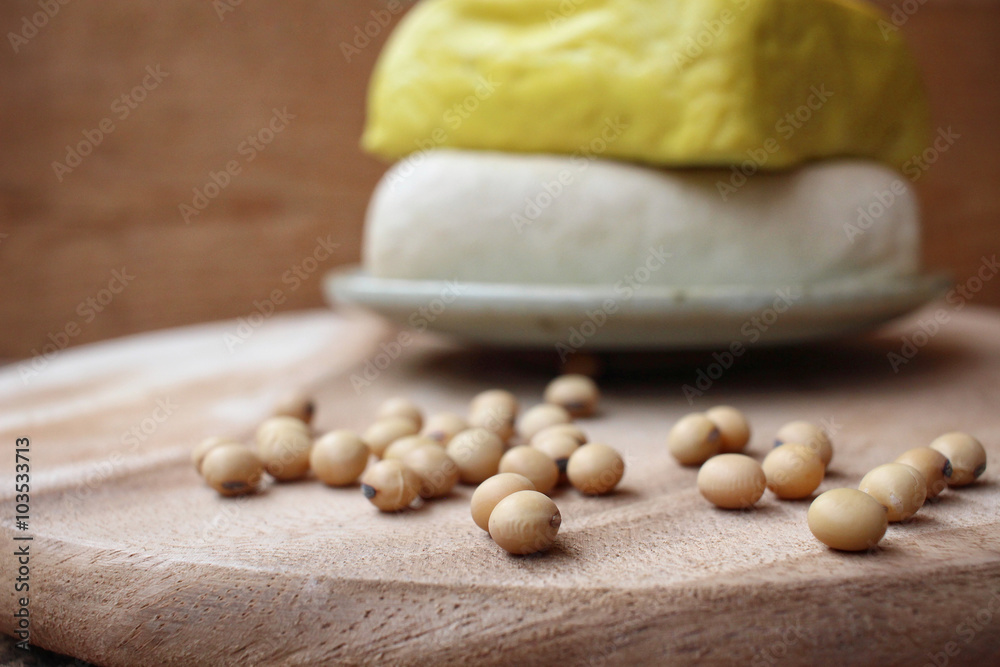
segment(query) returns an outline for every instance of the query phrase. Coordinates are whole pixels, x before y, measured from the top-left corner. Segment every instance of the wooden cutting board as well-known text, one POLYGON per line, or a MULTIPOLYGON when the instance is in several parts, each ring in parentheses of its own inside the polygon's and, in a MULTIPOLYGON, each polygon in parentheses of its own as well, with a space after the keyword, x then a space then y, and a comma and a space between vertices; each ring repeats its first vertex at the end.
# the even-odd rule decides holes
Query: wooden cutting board
POLYGON ((564 519, 557 544, 544 556, 512 557, 499 550, 468 516, 469 488, 399 515, 380 514, 354 489, 333 490, 312 481, 273 486, 239 501, 221 498, 204 485, 189 463, 189 449, 206 434, 248 435, 282 391, 310 386, 319 400, 318 428, 365 428, 381 400, 399 394, 412 397, 428 411, 463 411, 474 392, 496 386, 512 388, 526 405, 535 403, 555 369, 554 356, 466 350, 422 334, 399 347, 397 333, 365 315, 316 312, 274 317, 258 327, 230 322, 162 332, 65 351, 24 383, 16 363, 0 371, 0 442, 6 450, 0 484, 4 512, 0 630, 13 633, 14 534, 31 536, 31 641, 43 647, 107 665, 374 663, 398 664, 633 663, 994 664, 1000 655, 1000 375, 1000 313, 972 308, 946 312, 951 319, 895 373, 886 357, 941 306, 936 306, 870 338, 788 351, 749 350, 690 407, 681 390, 713 359, 697 355, 605 358, 602 414, 581 424, 590 435, 622 450, 628 467, 619 491, 607 498, 585 498, 568 489, 554 494, 564 519), (677 466, 663 444, 671 423, 687 412, 720 403, 742 407, 755 429, 749 453, 762 458, 778 425, 793 419, 826 420, 837 450, 822 489, 855 485, 867 470, 950 429, 967 429, 984 441, 992 461, 982 481, 969 489, 947 492, 905 525, 891 526, 879 550, 866 554, 833 553, 814 540, 804 523, 808 502, 781 502, 768 493, 753 512, 726 512, 709 507, 694 488, 695 470, 677 466), (29 531, 13 528, 13 442, 30 436, 31 498, 29 531), (351 384, 371 359, 370 386, 351 384))

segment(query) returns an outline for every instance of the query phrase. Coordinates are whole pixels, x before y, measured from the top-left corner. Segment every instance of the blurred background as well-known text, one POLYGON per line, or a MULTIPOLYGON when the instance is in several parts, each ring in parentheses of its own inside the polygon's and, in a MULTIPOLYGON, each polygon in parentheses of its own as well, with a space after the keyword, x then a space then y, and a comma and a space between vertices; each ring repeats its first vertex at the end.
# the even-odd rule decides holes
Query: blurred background
MULTIPOLYGON (((265 308, 275 290, 282 292, 280 310, 322 306, 321 277, 335 266, 359 261, 364 211, 374 185, 387 165, 360 152, 367 80, 381 46, 413 0, 90 0, 3 0, 0 17, 0 199, 0 358, 30 357, 48 343, 73 345, 151 329, 247 315, 265 308)), ((1000 84, 1000 0, 878 0, 906 34, 926 75, 936 126, 960 135, 917 182, 925 210, 925 265, 965 281, 1000 247, 1000 84)), ((972 303, 1000 305, 1000 282, 987 281, 972 303)))

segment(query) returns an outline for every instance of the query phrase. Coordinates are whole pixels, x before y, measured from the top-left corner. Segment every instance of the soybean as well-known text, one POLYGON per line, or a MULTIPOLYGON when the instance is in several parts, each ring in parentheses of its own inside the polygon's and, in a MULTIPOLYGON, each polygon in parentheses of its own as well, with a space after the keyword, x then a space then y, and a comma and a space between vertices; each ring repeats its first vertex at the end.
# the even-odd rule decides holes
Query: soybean
POLYGON ((437 447, 443 451, 443 448, 439 442, 423 436, 414 435, 412 436, 406 436, 395 441, 388 446, 383 453, 383 459, 401 459, 410 452, 424 445, 429 445, 437 447))
POLYGON ((552 435, 568 435, 577 441, 578 445, 585 444, 588 440, 586 435, 576 424, 570 423, 563 423, 550 426, 541 430, 534 434, 530 440, 530 444, 534 445, 539 441, 552 435))
POLYGON ((935 498, 947 487, 948 481, 952 475, 952 468, 950 462, 942 453, 929 447, 919 447, 907 451, 898 457, 895 462, 910 465, 921 473, 925 479, 927 488, 926 493, 927 499, 935 498))
POLYGON ((798 499, 807 497, 819 486, 825 475, 825 468, 820 457, 813 449, 799 443, 787 443, 771 450, 764 459, 762 467, 767 479, 767 487, 781 499, 798 499))
POLYGON ((554 502, 544 494, 537 491, 525 490, 510 494, 499 502, 492 512, 489 521, 489 533, 496 543, 511 554, 521 555, 535 553, 549 548, 554 541, 561 525, 561 515, 554 502))
POLYGON ((422 498, 429 499, 443 497, 449 494, 459 480, 459 468, 447 454, 443 448, 436 444, 423 444, 403 456, 401 460, 405 466, 417 474, 421 480, 419 494, 422 498))
POLYGON ((362 435, 362 439, 376 457, 382 458, 387 447, 393 442, 401 438, 417 434, 419 430, 417 423, 411 419, 404 417, 390 417, 376 421, 362 435))
POLYGON ((567 476, 571 484, 580 492, 589 495, 603 495, 612 491, 623 477, 625 466, 623 458, 616 450, 605 444, 597 442, 591 442, 576 449, 570 457, 566 469, 567 476))
POLYGON ((469 428, 466 420, 456 414, 448 412, 444 412, 435 414, 428 418, 420 434, 437 441, 446 446, 454 436, 469 428))
POLYGON ((344 486, 354 484, 363 472, 367 464, 370 452, 365 444, 353 431, 337 430, 325 434, 316 441, 310 453, 310 467, 320 481, 331 486, 344 486))
POLYGON ((490 389, 482 392, 473 397, 470 403, 470 412, 474 412, 481 409, 496 408, 502 409, 506 412, 516 415, 518 408, 518 400, 511 392, 501 389, 490 389))
POLYGON ((402 397, 395 397, 386 400, 381 404, 376 413, 376 419, 382 419, 390 417, 402 417, 407 418, 414 422, 419 430, 422 425, 422 414, 419 408, 409 399, 402 397))
POLYGON ((847 488, 839 488, 827 491, 816 498, 811 504, 807 514, 807 522, 810 530, 819 541, 831 548, 846 551, 862 551, 874 548, 885 534, 888 524, 886 508, 869 495, 859 490, 847 488))
POLYGON ((544 392, 543 398, 546 403, 562 407, 573 417, 583 417, 592 415, 596 410, 600 395, 597 385, 591 378, 580 374, 566 374, 556 378, 549 383, 544 392))
POLYGON ((719 430, 720 436, 720 453, 737 453, 742 452, 749 441, 751 435, 749 424, 744 414, 736 408, 724 405, 714 407, 705 412, 705 416, 714 423, 719 430))
POLYGON ((223 443, 210 450, 202 462, 201 471, 207 483, 220 494, 224 496, 235 496, 253 492, 257 488, 264 471, 264 465, 258 456, 248 448, 236 443, 223 443))
POLYGON ((911 466, 901 463, 889 463, 874 468, 863 477, 858 489, 870 495, 887 508, 887 518, 889 522, 905 521, 918 511, 925 501, 927 485, 926 480, 920 472, 911 466))
POLYGON ((307 435, 311 433, 309 426, 300 419, 289 416, 275 416, 267 419, 259 425, 255 433, 255 437, 258 442, 263 439, 267 439, 272 432, 290 429, 298 430, 307 435))
POLYGON ((280 481, 290 481, 303 478, 309 472, 309 461, 312 438, 306 425, 300 420, 290 417, 273 417, 262 424, 257 431, 257 442, 258 454, 263 462, 267 472, 280 481))
POLYGON ((191 459, 197 471, 201 474, 203 461, 205 457, 211 450, 220 445, 225 444, 240 444, 229 438, 218 436, 212 436, 204 439, 193 449, 191 459))
POLYGON ((519 420, 517 426, 517 431, 525 441, 529 441, 536 434, 544 429, 557 424, 570 423, 572 419, 571 415, 561 406, 547 404, 540 404, 526 411, 519 420))
POLYGON ((553 459, 562 474, 566 474, 568 461, 572 454, 580 448, 580 444, 577 439, 568 434, 558 433, 554 433, 544 438, 535 437, 532 440, 531 446, 537 449, 553 459))
POLYGON ((460 479, 464 484, 477 484, 496 474, 499 468, 499 463, 505 451, 504 443, 496 433, 482 428, 473 428, 461 432, 452 439, 447 445, 446 452, 458 466, 460 479))
POLYGON ((667 444, 670 453, 683 465, 700 465, 719 452, 721 445, 721 436, 718 428, 704 413, 692 413, 680 419, 671 429, 668 435, 667 444))
POLYGON ((525 490, 536 490, 533 484, 528 478, 516 473, 499 473, 489 478, 479 485, 474 492, 471 499, 471 514, 476 525, 485 531, 489 531, 489 518, 494 508, 502 499, 515 492, 525 490))
POLYGON ((958 487, 968 485, 975 481, 986 471, 987 456, 984 448, 980 442, 970 435, 962 432, 951 432, 938 437, 930 444, 931 448, 937 450, 949 459, 952 469, 952 474, 948 482, 949 486, 958 487))
POLYGON ((296 418, 308 425, 311 423, 315 414, 315 402, 306 394, 299 392, 294 392, 282 398, 276 405, 273 414, 276 416, 288 416, 296 418))
POLYGON ((421 484, 420 477, 398 460, 382 460, 369 467, 361 477, 361 489, 364 496, 381 511, 390 512, 396 511, 406 508, 417 498, 421 484))
POLYGON ((499 465, 499 472, 511 472, 520 474, 531 480, 536 490, 542 493, 547 493, 553 489, 559 480, 559 471, 555 462, 549 457, 535 448, 525 445, 521 445, 508 450, 501 459, 499 465))
POLYGON ((468 423, 470 427, 478 427, 485 428, 495 433, 506 443, 515 433, 515 421, 519 408, 518 400, 511 392, 500 389, 493 389, 482 392, 474 397, 470 404, 468 423))
POLYGON ((786 424, 779 429, 775 438, 775 447, 788 443, 796 443, 805 445, 818 454, 824 466, 828 466, 833 457, 833 449, 832 444, 827 434, 821 427, 806 421, 794 421, 786 424))
POLYGON ((697 485, 700 492, 708 501, 721 508, 728 509, 742 509, 751 507, 762 497, 767 485, 767 480, 763 468, 758 462, 746 455, 734 453, 726 453, 714 456, 702 465, 697 475, 697 485))

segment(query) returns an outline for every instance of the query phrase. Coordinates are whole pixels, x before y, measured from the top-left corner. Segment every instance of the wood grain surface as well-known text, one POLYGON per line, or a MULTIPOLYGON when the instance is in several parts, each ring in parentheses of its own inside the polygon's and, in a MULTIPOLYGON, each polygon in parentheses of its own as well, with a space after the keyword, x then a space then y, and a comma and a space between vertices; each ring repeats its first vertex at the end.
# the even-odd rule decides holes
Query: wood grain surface
MULTIPOLYGON (((38 10, 38 0, 6 0, 0 4, 0 148, 0 291, 0 356, 31 356, 72 323, 80 327, 71 345, 144 330, 250 314, 276 287, 284 290, 283 310, 322 304, 318 274, 302 281, 293 291, 282 276, 314 252, 317 237, 331 236, 339 246, 321 268, 358 261, 364 212, 373 187, 387 166, 359 150, 367 82, 379 50, 401 13, 348 60, 342 49, 388 0, 217 0, 112 0, 68 3, 16 54, 5 36, 38 10), (188 225, 178 208, 232 159, 243 160, 238 144, 267 124, 274 107, 286 108, 297 117, 188 225), (116 127, 74 171, 58 181, 51 165, 107 117, 116 127), (159 65, 170 75, 122 120, 110 106, 142 81, 146 67, 159 65), (112 270, 126 267, 137 277, 95 316, 82 305, 106 288, 112 270), (218 4, 234 9, 218 14, 218 4)), ((1000 95, 995 64, 1000 61, 1000 3, 996 0, 878 0, 882 8, 916 7, 899 22, 926 76, 936 127, 952 128, 960 137, 917 182, 925 219, 925 263, 930 270, 949 270, 962 281, 979 271, 982 256, 1000 248, 1000 191, 994 182, 1000 171, 1000 95)), ((976 294, 976 303, 1000 305, 1000 281, 992 280, 976 294)))
MULTIPOLYGON (((248 435, 284 390, 308 386, 318 399, 317 428, 364 428, 381 400, 394 395, 409 395, 428 411, 463 411, 474 392, 497 385, 513 389, 526 405, 536 403, 556 368, 554 357, 466 349, 420 334, 359 393, 350 381, 398 335, 379 321, 357 313, 308 312, 274 316, 234 346, 235 321, 160 332, 68 351, 26 388, 12 366, 0 371, 0 443, 10 451, 16 437, 31 436, 31 639, 41 647, 106 665, 377 664, 925 664, 941 656, 951 664, 995 664, 1000 655, 1000 495, 996 470, 1000 449, 1000 312, 969 307, 955 313, 897 374, 886 360, 944 305, 938 304, 873 336, 829 345, 773 351, 750 349, 690 407, 681 391, 712 358, 698 355, 603 357, 601 414, 580 424, 593 438, 609 442, 625 455, 627 469, 619 491, 607 498, 585 498, 568 489, 554 493, 564 521, 557 543, 548 553, 530 557, 507 556, 470 521, 468 488, 400 514, 379 514, 355 488, 331 490, 314 481, 269 486, 256 496, 223 500, 203 484, 188 461, 191 447, 206 434, 248 435), (768 494, 752 512, 716 511, 694 487, 695 470, 678 466, 665 451, 665 434, 680 415, 718 403, 735 404, 748 414, 755 432, 748 452, 760 459, 779 425, 793 419, 825 420, 837 449, 822 489, 855 485, 867 470, 950 429, 968 429, 985 443, 992 465, 976 486, 946 493, 904 525, 892 525, 877 552, 842 554, 819 545, 805 526, 806 501, 782 502, 768 494)), ((0 500, 3 504, 0 630, 12 632, 12 455, 0 473, 0 500)))

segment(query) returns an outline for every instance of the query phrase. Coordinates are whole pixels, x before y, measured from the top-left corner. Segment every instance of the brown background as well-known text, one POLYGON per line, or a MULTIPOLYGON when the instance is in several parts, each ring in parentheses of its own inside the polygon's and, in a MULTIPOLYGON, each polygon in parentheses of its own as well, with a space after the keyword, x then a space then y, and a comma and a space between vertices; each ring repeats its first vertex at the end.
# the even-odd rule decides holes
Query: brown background
MULTIPOLYGON (((21 30, 23 18, 39 11, 37 0, 6 0, 0 8, 0 233, 0 356, 28 356, 73 321, 81 327, 72 344, 161 327, 250 314, 256 301, 281 288, 287 309, 319 305, 321 273, 338 264, 358 261, 365 202, 385 165, 358 151, 367 79, 379 49, 399 16, 348 63, 340 48, 385 0, 245 0, 221 18, 208 0, 182 0, 166 3, 143 0, 75 1, 66 5, 15 55, 6 33, 21 30), (187 226, 177 208, 230 160, 239 159, 238 144, 270 121, 273 108, 286 108, 296 119, 187 226), (116 129, 60 183, 50 164, 108 116, 116 129), (170 75, 123 121, 112 112, 111 103, 143 80, 145 67, 159 65, 170 75), (112 269, 123 267, 137 278, 89 323, 76 309, 108 284, 112 269), (317 237, 329 234, 340 247, 296 290, 281 276, 313 252, 317 237)), ((993 0, 928 0, 903 26, 925 71, 937 126, 950 126, 962 137, 918 183, 926 214, 926 266, 948 270, 962 281, 978 269, 982 256, 1000 247, 1000 131, 1000 88, 995 68, 1000 60, 1000 2, 993 0)), ((1000 305, 1000 280, 993 280, 974 298, 976 303, 1000 305)))

